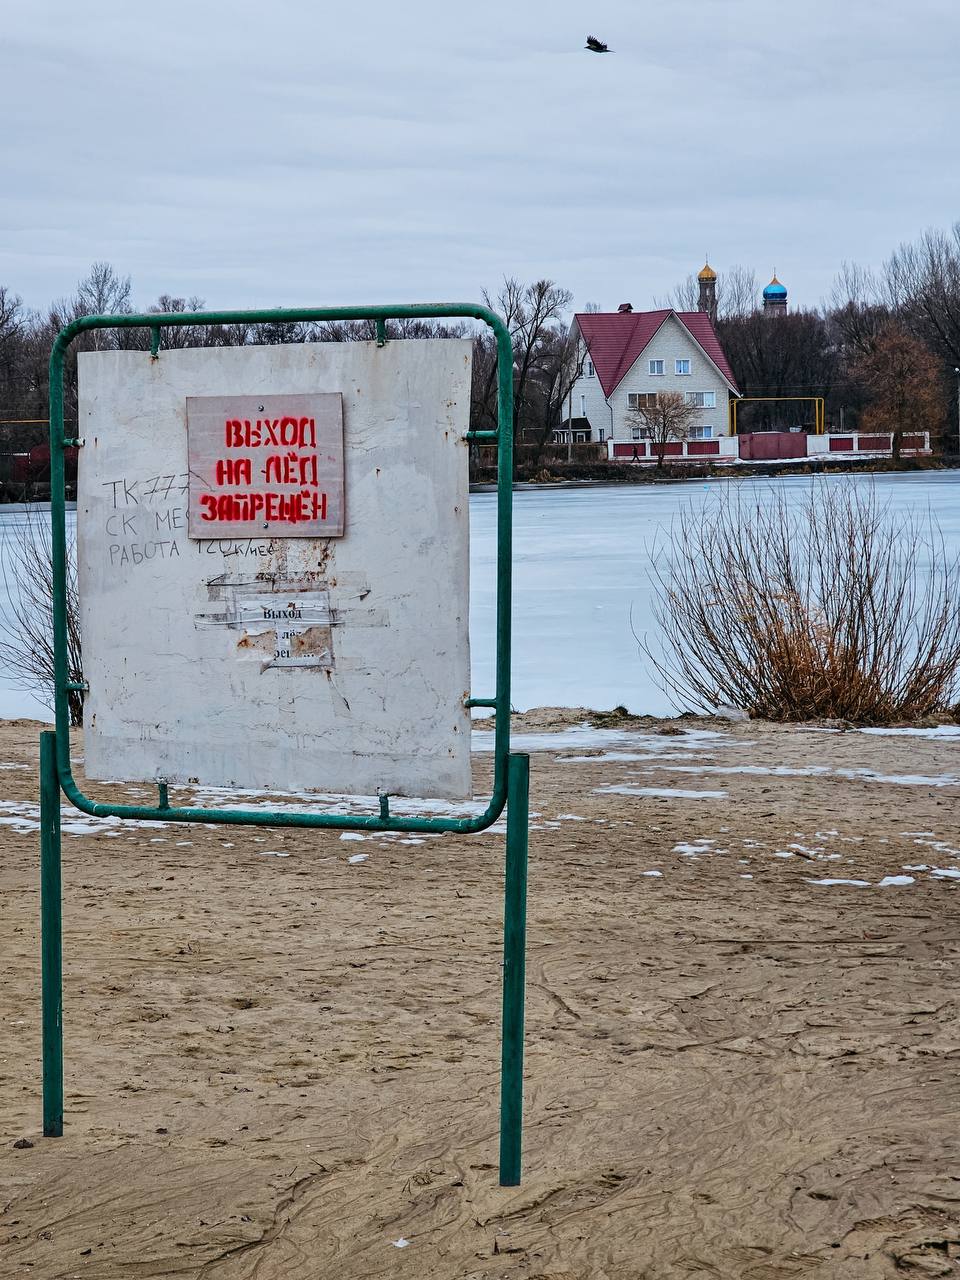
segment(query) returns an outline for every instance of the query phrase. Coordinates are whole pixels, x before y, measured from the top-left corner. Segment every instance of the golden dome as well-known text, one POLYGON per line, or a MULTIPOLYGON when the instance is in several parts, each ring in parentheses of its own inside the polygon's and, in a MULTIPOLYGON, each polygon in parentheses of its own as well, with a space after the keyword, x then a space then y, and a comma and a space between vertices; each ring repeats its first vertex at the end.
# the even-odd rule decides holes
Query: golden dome
POLYGON ((703 281, 715 281, 717 278, 717 274, 710 266, 708 262, 707 262, 698 274, 698 280, 703 281))

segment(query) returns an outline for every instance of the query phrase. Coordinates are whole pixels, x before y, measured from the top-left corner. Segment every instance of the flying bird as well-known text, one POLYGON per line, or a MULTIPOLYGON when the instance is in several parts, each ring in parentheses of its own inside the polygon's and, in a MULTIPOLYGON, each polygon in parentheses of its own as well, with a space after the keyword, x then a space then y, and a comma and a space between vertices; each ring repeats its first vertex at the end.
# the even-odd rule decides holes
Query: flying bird
POLYGON ((585 47, 588 50, 595 53, 608 53, 613 51, 609 49, 608 45, 591 35, 588 35, 585 47))

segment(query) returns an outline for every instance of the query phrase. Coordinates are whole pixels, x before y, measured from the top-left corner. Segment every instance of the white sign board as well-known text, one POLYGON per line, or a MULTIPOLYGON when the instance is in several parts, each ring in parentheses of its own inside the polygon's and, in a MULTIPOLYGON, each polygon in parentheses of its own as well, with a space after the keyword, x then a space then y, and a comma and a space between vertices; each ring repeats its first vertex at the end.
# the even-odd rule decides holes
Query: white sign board
MULTIPOLYGON (((461 799, 469 796, 468 505, 467 449, 471 348, 467 339, 207 349, 79 354, 81 448, 78 487, 78 549, 84 676, 90 687, 85 703, 85 757, 87 778, 461 799), (238 519, 194 522, 191 502, 216 481, 216 458, 201 446, 189 461, 188 412, 193 442, 240 422, 236 457, 265 452, 253 435, 259 405, 261 421, 315 419, 318 486, 308 460, 315 438, 305 424, 302 443, 275 452, 291 454, 297 484, 289 492, 327 493, 326 536, 305 536, 299 520, 268 519, 265 506, 235 508, 238 519), (245 515, 270 527, 249 529, 245 515), (335 446, 342 423, 342 463, 335 446)), ((287 492, 287 483, 263 456, 260 476, 221 467, 218 493, 287 492)), ((322 518, 317 503, 282 510, 322 518)))

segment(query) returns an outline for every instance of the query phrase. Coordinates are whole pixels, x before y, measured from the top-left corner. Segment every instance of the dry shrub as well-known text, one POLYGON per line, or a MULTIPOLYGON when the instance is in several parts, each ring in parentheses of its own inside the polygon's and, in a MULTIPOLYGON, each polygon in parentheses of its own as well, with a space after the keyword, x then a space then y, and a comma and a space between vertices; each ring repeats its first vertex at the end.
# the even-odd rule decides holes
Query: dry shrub
POLYGON ((803 497, 768 490, 749 501, 728 492, 706 508, 688 509, 674 521, 669 545, 654 556, 655 614, 661 630, 658 644, 642 643, 665 688, 682 706, 706 712, 728 704, 756 717, 789 722, 834 717, 874 725, 922 718, 955 705, 960 681, 960 568, 931 515, 898 514, 877 499, 872 487, 844 481, 838 485, 820 484, 803 497))
MULTIPOLYGON (((47 706, 53 708, 55 683, 53 648, 53 580, 50 520, 48 511, 28 506, 15 513, 20 517, 10 529, 0 560, 3 588, 10 605, 0 608, 0 661, 14 684, 31 691, 47 706)), ((70 538, 67 547, 68 680, 79 683, 82 677, 75 541, 70 538)), ((76 690, 68 694, 72 726, 82 724, 83 695, 76 690)))

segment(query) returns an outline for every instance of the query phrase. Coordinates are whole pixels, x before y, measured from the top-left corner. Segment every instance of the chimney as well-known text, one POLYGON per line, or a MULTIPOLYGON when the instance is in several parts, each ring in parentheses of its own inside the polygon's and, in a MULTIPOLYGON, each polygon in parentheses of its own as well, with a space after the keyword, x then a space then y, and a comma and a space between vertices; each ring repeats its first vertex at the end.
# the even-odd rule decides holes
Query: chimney
POLYGON ((623 302, 618 307, 618 313, 623 314, 632 313, 633 309, 631 302, 623 302))

